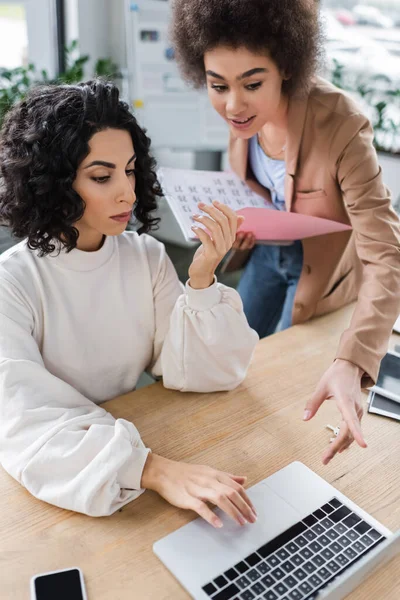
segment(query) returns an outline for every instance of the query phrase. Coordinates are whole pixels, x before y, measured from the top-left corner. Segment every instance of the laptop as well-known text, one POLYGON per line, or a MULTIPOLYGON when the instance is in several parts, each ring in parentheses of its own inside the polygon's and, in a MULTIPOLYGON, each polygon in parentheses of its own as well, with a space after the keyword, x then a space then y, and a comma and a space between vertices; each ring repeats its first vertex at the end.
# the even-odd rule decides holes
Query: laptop
POLYGON ((400 551, 400 532, 395 535, 299 461, 294 462, 246 491, 257 509, 258 519, 256 523, 241 527, 219 510, 215 511, 224 523, 224 528, 216 530, 201 518, 197 519, 155 543, 153 551, 195 600, 307 600, 324 598, 339 600, 349 593, 377 566, 388 561, 400 551))

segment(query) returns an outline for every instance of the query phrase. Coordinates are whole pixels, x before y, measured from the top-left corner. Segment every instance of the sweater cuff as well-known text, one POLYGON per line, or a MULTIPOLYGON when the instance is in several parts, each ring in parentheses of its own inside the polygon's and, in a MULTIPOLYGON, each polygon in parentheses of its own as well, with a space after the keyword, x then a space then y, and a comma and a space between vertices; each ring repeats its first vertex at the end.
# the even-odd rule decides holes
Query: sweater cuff
POLYGON ((221 302, 221 292, 218 287, 216 277, 214 274, 214 281, 212 285, 204 289, 195 289, 191 288, 187 280, 185 288, 186 296, 186 300, 188 307, 194 310, 201 311, 209 310, 221 302))
POLYGON ((122 489, 137 490, 141 490, 141 482, 142 474, 150 449, 148 448, 140 448, 134 447, 130 458, 124 466, 118 471, 118 483, 122 489))

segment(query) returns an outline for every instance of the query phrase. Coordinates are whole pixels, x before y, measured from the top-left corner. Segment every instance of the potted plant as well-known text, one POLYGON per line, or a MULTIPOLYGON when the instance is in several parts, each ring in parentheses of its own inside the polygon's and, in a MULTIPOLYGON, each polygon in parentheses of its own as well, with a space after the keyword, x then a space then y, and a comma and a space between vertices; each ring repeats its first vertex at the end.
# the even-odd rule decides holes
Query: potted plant
MULTIPOLYGON (((23 98, 29 88, 35 85, 45 83, 75 83, 83 80, 84 76, 84 68, 89 59, 88 55, 79 55, 78 43, 75 39, 69 46, 65 48, 65 59, 66 69, 54 79, 49 78, 47 72, 43 69, 39 74, 34 65, 30 63, 28 66, 11 69, 0 68, 0 128, 6 114, 13 104, 23 98)), ((110 58, 104 58, 98 60, 95 66, 94 76, 104 77, 112 79, 118 79, 120 75, 117 65, 110 58)))

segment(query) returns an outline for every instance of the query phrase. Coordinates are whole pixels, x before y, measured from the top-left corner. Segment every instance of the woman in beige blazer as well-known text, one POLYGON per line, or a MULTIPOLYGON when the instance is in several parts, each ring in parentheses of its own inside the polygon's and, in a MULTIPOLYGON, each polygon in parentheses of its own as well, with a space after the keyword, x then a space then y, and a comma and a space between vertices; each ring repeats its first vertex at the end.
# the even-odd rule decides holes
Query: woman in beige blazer
MULTIPOLYGON (((400 222, 391 206, 390 193, 384 185, 373 142, 373 132, 369 122, 352 99, 331 84, 315 75, 322 44, 317 3, 310 0, 174 0, 172 31, 177 58, 184 75, 195 87, 207 86, 212 105, 227 122, 230 130, 229 156, 232 169, 275 208, 330 219, 351 225, 352 231, 307 239, 289 246, 256 246, 247 263, 239 288, 250 324, 263 336, 274 332, 279 320, 284 328, 334 310, 358 299, 350 326, 343 334, 333 363, 322 378, 304 413, 304 420, 312 418, 325 399, 335 398, 342 417, 340 436, 326 451, 323 458, 325 464, 356 440, 360 446, 366 447, 360 425, 362 415, 361 388, 376 380, 381 360, 386 351, 392 327, 400 311, 400 222)), ((252 233, 237 238, 236 248, 247 252, 254 244, 252 233)))

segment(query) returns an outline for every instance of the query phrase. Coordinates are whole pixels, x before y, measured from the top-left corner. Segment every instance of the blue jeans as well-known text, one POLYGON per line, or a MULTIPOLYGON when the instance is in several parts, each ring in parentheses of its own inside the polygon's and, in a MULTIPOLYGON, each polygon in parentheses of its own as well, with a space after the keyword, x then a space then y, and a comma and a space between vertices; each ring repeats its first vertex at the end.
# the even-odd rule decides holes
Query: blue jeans
POLYGON ((292 325, 292 314, 294 299, 303 264, 303 253, 301 241, 296 241, 292 246, 277 246, 257 245, 253 251, 247 264, 237 289, 242 299, 246 316, 251 327, 256 330, 261 339, 274 333, 277 329, 281 330, 286 329, 292 325))

